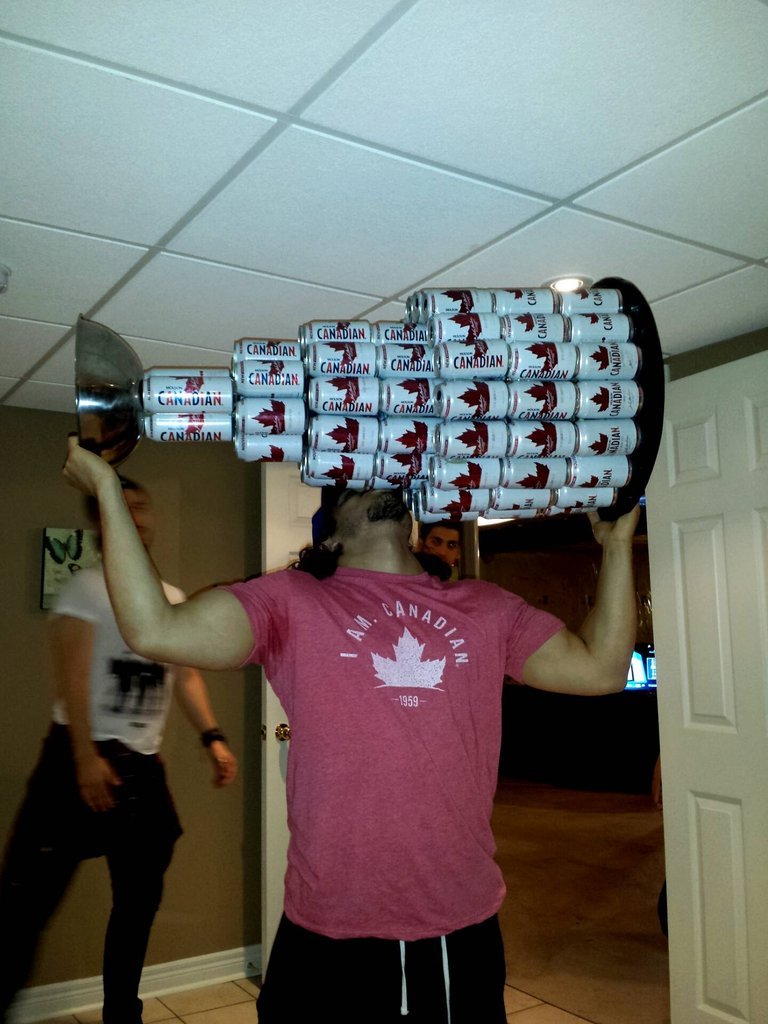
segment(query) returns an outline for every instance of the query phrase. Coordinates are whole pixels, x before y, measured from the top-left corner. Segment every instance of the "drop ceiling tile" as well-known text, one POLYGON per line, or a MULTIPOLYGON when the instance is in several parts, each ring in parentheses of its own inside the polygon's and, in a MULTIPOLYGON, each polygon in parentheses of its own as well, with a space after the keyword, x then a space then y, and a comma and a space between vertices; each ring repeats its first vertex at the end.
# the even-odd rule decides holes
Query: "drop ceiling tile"
POLYGON ((307 120, 542 193, 565 197, 768 88, 768 7, 749 0, 697 0, 639 3, 634 0, 586 0, 566 10, 561 0, 540 0, 536 4, 515 0, 422 0, 306 110, 307 120))
POLYGON ((244 336, 295 338, 300 324, 311 319, 353 319, 361 309, 368 308, 377 297, 328 290, 182 257, 162 255, 151 262, 99 311, 98 319, 125 337, 132 335, 216 351, 231 353, 233 341, 244 336))
MULTIPOLYGON (((67 325, 43 323, 0 315, 0 375, 17 378, 22 376, 44 356, 70 329, 67 325)), ((2 307, 2 299, 0 299, 0 310, 2 307)))
POLYGON ((768 251, 768 202, 755 203, 752 198, 764 192, 768 159, 768 100, 763 100, 666 151, 580 198, 578 204, 750 257, 762 259, 768 251))
POLYGON ((108 71, 98 70, 68 60, 0 42, 0 92, 8 98, 0 107, 0 135, 3 139, 3 191, 0 197, 0 214, 131 241, 154 241, 163 235, 271 126, 272 120, 108 71))
POLYGON ((310 0, 227 0, 225 7, 212 0, 175 0, 171 3, 158 3, 153 0, 134 0, 129 5, 90 0, 5 0, 0 8, 0 29, 206 90, 278 109, 288 109, 397 3, 393 0, 334 0, 332 5, 310 0))
POLYGON ((149 339, 128 336, 124 338, 138 357, 145 370, 154 367, 175 367, 196 368, 222 366, 229 368, 232 354, 231 349, 217 349, 168 343, 149 339))
POLYGON ((393 294, 429 267, 441 266, 510 229, 548 206, 503 189, 487 186, 309 132, 290 129, 173 241, 172 250, 326 285, 379 294, 393 294))
POLYGON ((753 267, 743 269, 704 286, 692 288, 680 294, 655 302, 652 307, 663 349, 666 355, 673 355, 747 333, 768 326, 768 269, 753 267))
POLYGON ((135 264, 147 251, 143 248, 56 230, 0 219, 0 261, 12 269, 8 291, 0 296, 0 315, 13 316, 51 322, 74 324, 78 315, 85 312, 135 264))
POLYGON ((580 274, 596 280, 608 276, 623 277, 633 282, 649 300, 718 275, 740 266, 737 260, 573 210, 561 209, 539 220, 478 255, 435 277, 429 284, 484 287, 510 285, 537 285, 556 276, 580 274))
MULTIPOLYGON (((73 415, 73 429, 76 429, 76 423, 74 419, 76 411, 74 386, 65 386, 34 381, 24 383, 11 397, 2 404, 16 407, 42 409, 49 411, 69 413, 73 415)), ((0 388, 4 382, 0 381, 0 388)))
POLYGON ((405 298, 400 302, 388 302, 371 306, 365 312, 365 318, 372 322, 375 321, 400 321, 404 320, 405 314, 405 298))

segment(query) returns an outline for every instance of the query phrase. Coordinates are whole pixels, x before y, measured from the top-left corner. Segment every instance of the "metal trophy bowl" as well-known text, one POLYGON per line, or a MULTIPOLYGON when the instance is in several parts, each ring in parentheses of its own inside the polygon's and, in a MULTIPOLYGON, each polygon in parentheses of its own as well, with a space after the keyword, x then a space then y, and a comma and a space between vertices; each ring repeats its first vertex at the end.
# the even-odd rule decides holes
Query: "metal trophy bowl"
POLYGON ((99 455, 115 467, 135 449, 143 433, 143 411, 140 391, 144 372, 139 359, 124 339, 105 325, 87 319, 81 315, 76 324, 75 370, 76 409, 80 444, 99 455))

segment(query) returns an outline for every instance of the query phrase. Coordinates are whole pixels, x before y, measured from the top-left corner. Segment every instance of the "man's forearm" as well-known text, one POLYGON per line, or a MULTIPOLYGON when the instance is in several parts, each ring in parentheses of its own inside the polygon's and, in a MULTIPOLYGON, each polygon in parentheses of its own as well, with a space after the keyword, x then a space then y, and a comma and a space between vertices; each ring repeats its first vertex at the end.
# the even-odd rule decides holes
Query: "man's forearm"
POLYGON ((578 631, 592 655, 600 660, 608 679, 615 680, 616 689, 623 687, 636 635, 637 619, 631 538, 618 540, 609 540, 603 548, 594 606, 578 631))

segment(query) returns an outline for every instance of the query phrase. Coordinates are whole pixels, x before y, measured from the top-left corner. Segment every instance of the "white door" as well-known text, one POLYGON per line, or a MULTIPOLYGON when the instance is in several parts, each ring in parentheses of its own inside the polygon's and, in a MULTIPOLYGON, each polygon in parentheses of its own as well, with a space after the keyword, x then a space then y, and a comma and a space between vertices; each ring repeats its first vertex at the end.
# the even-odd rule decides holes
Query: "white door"
POLYGON ((699 1024, 728 1021, 768 1023, 768 571, 768 353, 763 353, 668 384, 664 438, 647 496, 649 547, 658 681, 668 897, 672 1024, 699 1024))
MULTIPOLYGON (((283 909, 283 888, 288 838, 286 815, 285 780, 289 741, 278 738, 289 724, 282 707, 265 679, 262 685, 262 857, 262 973, 265 972, 274 936, 283 909)), ((285 567, 311 539, 311 518, 320 503, 320 490, 301 484, 298 465, 291 463, 264 463, 263 467, 261 513, 262 571, 285 567)))

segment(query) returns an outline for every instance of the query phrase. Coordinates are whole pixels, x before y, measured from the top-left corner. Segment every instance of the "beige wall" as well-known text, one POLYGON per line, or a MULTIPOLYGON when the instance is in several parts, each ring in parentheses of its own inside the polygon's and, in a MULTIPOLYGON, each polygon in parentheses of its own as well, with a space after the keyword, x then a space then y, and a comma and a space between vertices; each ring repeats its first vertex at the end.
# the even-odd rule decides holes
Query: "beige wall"
MULTIPOLYGON (((256 943, 260 934, 259 829, 260 700, 257 671, 205 673, 219 721, 241 762, 241 778, 230 790, 214 790, 199 741, 178 708, 173 709, 163 749, 171 786, 185 830, 168 873, 165 895, 151 941, 146 964, 161 963, 256 943)), ((4 842, 48 723, 51 677, 46 640, 46 613, 39 608, 42 529, 46 526, 86 526, 80 496, 60 478, 67 431, 73 430, 73 416, 4 407, 0 409, 0 519, 2 526, 0 647, 3 653, 3 722, 0 749, 0 836, 4 842)), ((190 593, 201 587, 258 571, 259 468, 239 461, 230 445, 158 445, 144 439, 120 470, 149 488, 158 514, 158 537, 152 552, 163 576, 190 593)), ((44 939, 32 985, 100 975, 102 939, 109 908, 109 885, 105 863, 85 863, 44 939)))

